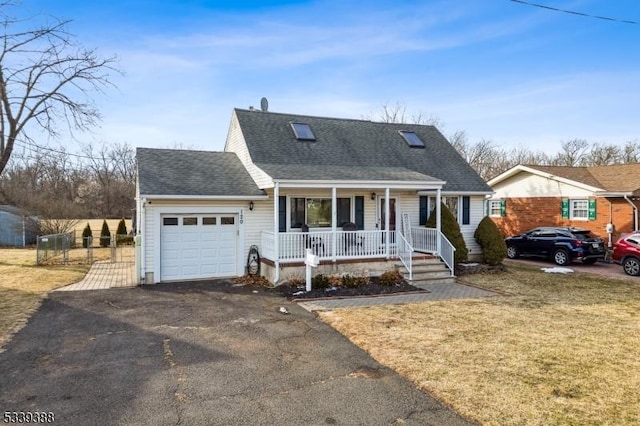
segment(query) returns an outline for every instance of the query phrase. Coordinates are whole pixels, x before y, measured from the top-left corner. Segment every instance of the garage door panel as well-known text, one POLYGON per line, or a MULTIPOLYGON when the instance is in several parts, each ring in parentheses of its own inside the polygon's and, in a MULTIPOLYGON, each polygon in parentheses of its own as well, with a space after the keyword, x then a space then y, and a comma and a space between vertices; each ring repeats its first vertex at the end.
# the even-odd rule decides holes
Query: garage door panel
POLYGON ((160 272, 162 281, 232 276, 237 274, 237 250, 238 246, 237 217, 227 214, 222 215, 208 214, 197 215, 191 214, 186 216, 170 215, 171 219, 165 218, 161 227, 161 250, 160 272))

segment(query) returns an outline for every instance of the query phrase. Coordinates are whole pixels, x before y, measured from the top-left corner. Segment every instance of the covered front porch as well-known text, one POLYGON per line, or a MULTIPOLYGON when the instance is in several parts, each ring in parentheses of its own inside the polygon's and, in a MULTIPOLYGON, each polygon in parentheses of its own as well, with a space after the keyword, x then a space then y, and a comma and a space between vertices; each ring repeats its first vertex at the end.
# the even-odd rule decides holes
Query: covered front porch
POLYGON ((441 232, 440 211, 441 188, 442 184, 438 182, 399 182, 383 184, 376 181, 358 184, 344 182, 305 184, 286 182, 276 182, 273 191, 273 230, 262 230, 261 235, 261 257, 272 263, 275 269, 274 283, 280 279, 279 272, 281 267, 303 264, 308 248, 325 264, 354 264, 370 262, 400 260, 412 278, 412 264, 415 254, 427 254, 439 257, 447 266, 453 276, 454 264, 454 247, 441 232), (418 227, 417 214, 420 195, 429 195, 435 199, 436 228, 418 227), (323 200, 327 211, 324 220, 318 220, 313 210, 319 199, 323 200), (308 207, 300 215, 297 209, 299 205, 308 207), (304 194, 313 194, 313 198, 304 198, 304 194), (367 194, 365 203, 359 194, 367 194), (312 222, 312 226, 308 226, 307 222, 312 222))

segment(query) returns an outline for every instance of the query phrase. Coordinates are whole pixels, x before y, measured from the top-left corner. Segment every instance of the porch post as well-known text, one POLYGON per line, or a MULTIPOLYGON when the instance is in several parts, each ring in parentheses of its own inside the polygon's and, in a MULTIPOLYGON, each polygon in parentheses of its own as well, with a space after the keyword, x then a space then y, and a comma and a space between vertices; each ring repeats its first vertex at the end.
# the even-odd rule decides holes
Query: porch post
POLYGON ((336 263, 337 245, 337 234, 336 236, 337 228, 337 191, 336 187, 332 187, 332 261, 336 263))
POLYGON ((390 222, 390 190, 387 186, 385 189, 385 235, 386 233, 385 240, 385 250, 386 258, 389 259, 390 257, 390 234, 389 230, 390 222))
POLYGON ((436 220, 437 240, 436 238, 437 255, 440 256, 441 252, 441 236, 440 238, 441 232, 441 189, 439 188, 437 189, 436 204, 436 220))
POLYGON ((279 277, 279 184, 280 183, 276 182, 274 188, 274 257, 275 257, 274 261, 275 267, 274 284, 278 283, 279 277))

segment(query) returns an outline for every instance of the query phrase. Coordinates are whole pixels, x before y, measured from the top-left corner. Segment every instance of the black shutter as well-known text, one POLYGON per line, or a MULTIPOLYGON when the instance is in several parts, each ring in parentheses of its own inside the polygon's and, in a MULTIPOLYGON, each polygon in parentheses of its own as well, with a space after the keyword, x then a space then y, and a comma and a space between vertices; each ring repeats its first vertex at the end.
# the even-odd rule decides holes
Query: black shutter
POLYGON ((279 196, 279 232, 286 232, 286 201, 287 197, 285 196, 279 196))
POLYGON ((462 225, 466 225, 470 224, 470 197, 468 196, 463 196, 462 199, 462 225))
POLYGON ((358 230, 364 230, 364 196, 355 196, 355 223, 358 230))
POLYGON ((422 226, 426 225, 428 218, 428 197, 426 196, 420 196, 419 199, 419 225, 422 226))

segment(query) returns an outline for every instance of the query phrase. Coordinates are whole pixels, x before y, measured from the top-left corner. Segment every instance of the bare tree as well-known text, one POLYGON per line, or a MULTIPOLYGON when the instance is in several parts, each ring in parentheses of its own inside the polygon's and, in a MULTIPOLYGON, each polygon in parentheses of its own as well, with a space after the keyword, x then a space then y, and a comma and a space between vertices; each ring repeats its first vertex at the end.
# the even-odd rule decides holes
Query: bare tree
POLYGON ((611 145, 595 143, 591 146, 590 154, 586 158, 584 162, 585 163, 590 166, 601 166, 615 164, 620 162, 621 155, 621 151, 619 147, 615 145, 611 145))
POLYGON ((64 123, 70 132, 88 130, 99 121, 100 115, 89 96, 91 92, 103 92, 111 83, 109 79, 110 72, 120 72, 114 67, 116 59, 100 57, 95 50, 87 50, 76 43, 74 36, 66 29, 71 21, 39 16, 24 21, 10 15, 17 6, 17 1, 11 0, 0 3, 0 24, 5 31, 0 36, 0 175, 5 168, 11 156, 16 140, 32 141, 27 130, 38 128, 53 138, 60 135, 59 124, 64 123), (34 24, 30 29, 24 29, 25 24, 34 24))
POLYGON ((621 163, 636 163, 640 162, 640 140, 628 141, 624 146, 621 151, 621 163))
POLYGON ((589 149, 589 145, 587 141, 580 139, 574 139, 561 142, 562 151, 552 160, 553 164, 551 165, 562 166, 579 166, 584 160, 584 158, 589 149))
MULTIPOLYGON (((381 111, 376 120, 385 123, 406 123, 428 125, 432 125, 437 127, 440 129, 445 126, 440 118, 432 114, 428 115, 428 116, 421 112, 413 114, 409 117, 407 115, 406 106, 398 102, 394 105, 385 104, 381 107, 381 111)), ((373 120, 373 117, 363 117, 366 119, 373 120)))

